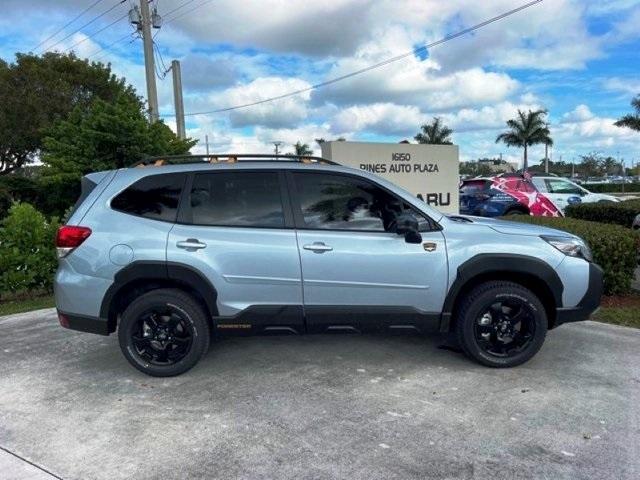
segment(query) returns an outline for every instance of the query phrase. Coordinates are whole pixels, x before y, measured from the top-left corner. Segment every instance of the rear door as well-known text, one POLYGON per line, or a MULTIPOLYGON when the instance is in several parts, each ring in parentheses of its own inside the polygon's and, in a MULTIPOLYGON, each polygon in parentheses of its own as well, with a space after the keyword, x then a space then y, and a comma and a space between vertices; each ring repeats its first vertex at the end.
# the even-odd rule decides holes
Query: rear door
POLYGON ((291 330, 300 331, 303 325, 301 273, 296 238, 290 206, 282 173, 274 170, 230 170, 196 172, 190 177, 182 199, 178 222, 170 232, 167 245, 167 260, 187 265, 203 273, 217 290, 217 301, 220 317, 216 322, 216 330, 232 333, 255 333, 266 330, 291 330))
POLYGON ((385 189, 361 177, 336 173, 296 171, 290 174, 299 248, 302 268, 305 309, 308 331, 313 332, 340 330, 413 329, 425 331, 437 328, 448 279, 446 251, 443 235, 437 226, 418 211, 412 211, 420 220, 423 242, 416 244, 407 243, 404 238, 391 231, 397 213, 411 208, 403 201, 385 189))

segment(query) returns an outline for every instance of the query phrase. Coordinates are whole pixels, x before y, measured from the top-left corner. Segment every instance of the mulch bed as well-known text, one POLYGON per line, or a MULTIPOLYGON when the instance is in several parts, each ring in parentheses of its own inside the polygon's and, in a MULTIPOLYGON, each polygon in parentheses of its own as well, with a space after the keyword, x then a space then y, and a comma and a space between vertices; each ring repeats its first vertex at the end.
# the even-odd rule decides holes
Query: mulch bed
POLYGON ((602 307, 618 307, 616 308, 625 307, 635 307, 640 308, 640 294, 633 294, 626 296, 603 296, 601 304, 602 307))

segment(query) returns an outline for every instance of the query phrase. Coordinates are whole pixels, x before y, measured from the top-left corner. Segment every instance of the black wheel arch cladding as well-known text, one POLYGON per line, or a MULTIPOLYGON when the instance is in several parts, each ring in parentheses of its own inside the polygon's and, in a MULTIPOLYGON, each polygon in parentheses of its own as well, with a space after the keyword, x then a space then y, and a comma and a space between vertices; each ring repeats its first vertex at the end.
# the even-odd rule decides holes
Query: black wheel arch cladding
POLYGON ((217 314, 217 292, 211 283, 202 273, 190 266, 173 262, 151 261, 135 261, 120 270, 114 277, 114 281, 105 294, 100 309, 100 317, 111 320, 112 309, 114 301, 128 286, 140 281, 146 281, 150 282, 157 281, 165 285, 169 283, 174 284, 177 288, 181 285, 196 292, 203 299, 209 312, 213 316, 217 314))

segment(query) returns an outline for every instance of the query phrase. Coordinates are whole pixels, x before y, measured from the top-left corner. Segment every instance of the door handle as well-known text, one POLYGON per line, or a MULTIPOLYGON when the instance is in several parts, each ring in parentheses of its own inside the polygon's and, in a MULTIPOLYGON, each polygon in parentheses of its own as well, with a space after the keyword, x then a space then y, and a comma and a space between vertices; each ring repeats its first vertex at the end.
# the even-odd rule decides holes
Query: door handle
POLYGON ((194 251, 200 249, 206 248, 206 244, 201 242, 196 239, 190 238, 184 241, 179 241, 175 244, 178 248, 185 249, 189 251, 194 251))
POLYGON ((327 245, 322 242, 313 242, 315 243, 305 245, 302 247, 306 250, 310 250, 316 253, 322 253, 326 251, 330 251, 334 249, 332 247, 327 245))

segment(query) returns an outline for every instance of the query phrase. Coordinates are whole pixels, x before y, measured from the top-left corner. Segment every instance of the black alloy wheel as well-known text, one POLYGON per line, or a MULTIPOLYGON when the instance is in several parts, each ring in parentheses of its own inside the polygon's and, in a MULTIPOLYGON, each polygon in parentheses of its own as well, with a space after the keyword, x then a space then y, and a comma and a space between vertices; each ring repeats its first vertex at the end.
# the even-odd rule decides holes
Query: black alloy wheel
POLYGON ((523 351, 532 342, 535 335, 535 326, 534 313, 528 304, 517 297, 511 297, 493 304, 477 318, 474 327, 474 331, 476 342, 485 352, 498 357, 508 357, 523 351))
POLYGON ((157 289, 146 293, 135 299, 123 312, 118 329, 120 347, 126 359, 137 369, 149 375, 162 377, 179 375, 193 367, 207 352, 210 339, 210 321, 204 307, 186 292, 176 289, 157 289))
POLYGON ((151 309, 140 316, 132 333, 132 340, 136 353, 143 359, 154 365, 166 366, 177 363, 187 355, 193 344, 193 336, 190 324, 183 316, 181 311, 171 305, 163 305, 151 309))
POLYGON ((470 291, 462 301, 455 318, 455 331, 459 344, 467 355, 484 365, 494 367, 512 367, 524 363, 533 357, 540 349, 545 340, 548 324, 545 308, 538 297, 524 286, 512 282, 502 281, 492 281, 481 284, 470 291))

